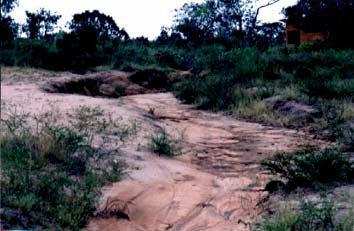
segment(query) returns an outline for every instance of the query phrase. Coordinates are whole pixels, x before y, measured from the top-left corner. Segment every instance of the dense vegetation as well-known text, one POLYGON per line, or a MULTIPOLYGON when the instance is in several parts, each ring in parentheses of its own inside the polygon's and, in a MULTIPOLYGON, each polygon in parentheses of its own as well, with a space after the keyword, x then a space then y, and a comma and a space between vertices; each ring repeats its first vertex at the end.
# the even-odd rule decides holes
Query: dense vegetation
MULTIPOLYGON (((354 35, 348 32, 354 25, 354 3, 349 0, 299 0, 297 4, 284 10, 285 17, 311 29, 316 28, 329 35, 326 41, 317 41, 290 48, 284 46, 284 24, 280 22, 260 24, 257 19, 259 11, 266 6, 252 8, 254 1, 228 0, 207 0, 201 3, 186 4, 177 11, 173 27, 162 29, 160 36, 154 42, 142 37, 132 39, 111 17, 96 10, 76 14, 68 24, 68 31, 56 31, 56 24, 61 15, 42 9, 35 12, 26 12, 27 19, 25 25, 18 25, 9 14, 19 1, 13 0, 1 0, 1 37, 0 64, 8 66, 25 66, 60 71, 65 70, 80 73, 105 69, 137 72, 130 79, 136 83, 147 82, 148 86, 172 89, 177 98, 206 110, 223 111, 237 117, 272 125, 306 129, 320 137, 337 142, 339 148, 322 150, 316 149, 298 151, 292 155, 280 154, 263 163, 267 170, 281 178, 286 189, 301 187, 320 188, 324 186, 353 183, 353 164, 345 152, 354 150, 354 35), (178 81, 169 81, 168 74, 188 70, 188 76, 178 81), (145 80, 146 73, 158 73, 158 78, 145 80)), ((118 180, 122 174, 122 166, 111 159, 110 151, 93 145, 91 132, 105 132, 109 128, 117 128, 119 140, 130 134, 131 127, 121 127, 113 121, 109 124, 98 119, 103 112, 83 107, 74 115, 75 119, 68 125, 59 123, 49 115, 33 118, 37 125, 35 129, 28 124, 28 116, 16 115, 2 120, 1 149, 1 205, 4 209, 1 213, 1 223, 5 228, 54 229, 79 229, 93 212, 100 186, 118 180)), ((320 209, 306 202, 298 212, 278 214, 261 225, 262 230, 348 230, 353 227, 333 221, 333 206, 328 204, 320 209)), ((162 128, 150 137, 150 149, 160 155, 173 156, 181 153, 179 138, 170 137, 162 128)), ((274 0, 268 4, 279 2, 274 0)))
POLYGON ((340 183, 347 184, 353 183, 354 177, 354 163, 350 160, 349 156, 333 148, 329 148, 322 150, 309 147, 302 150, 299 150, 294 153, 288 154, 280 153, 268 160, 266 160, 262 163, 263 167, 271 173, 278 175, 283 180, 285 180, 284 189, 290 190, 299 187, 303 187, 322 188, 326 186, 333 186, 340 183))
POLYGON ((119 140, 123 140, 134 131, 133 127, 127 126, 116 120, 106 120, 104 112, 98 108, 81 107, 68 116, 68 123, 59 120, 61 116, 56 110, 39 116, 34 116, 26 114, 19 114, 14 111, 11 115, 1 120, 1 137, 0 142, 2 167, 1 168, 1 226, 6 229, 22 228, 40 230, 44 229, 67 230, 78 230, 86 224, 88 218, 96 209, 98 197, 102 186, 109 183, 118 181, 123 175, 123 162, 116 157, 116 149, 105 149, 108 135, 114 135, 119 140), (94 146, 93 134, 98 131, 103 135, 97 140, 94 146), (31 120, 36 121, 33 125, 31 120))
POLYGON ((165 156, 172 157, 181 154, 183 138, 183 133, 182 135, 181 133, 179 137, 173 137, 169 136, 167 132, 164 128, 159 128, 161 129, 156 130, 154 134, 151 135, 149 139, 150 139, 149 145, 151 150, 155 153, 159 155, 163 155, 165 156))
MULTIPOLYGON (((119 27, 111 16, 106 15, 96 10, 75 14, 68 24, 68 32, 54 30, 61 15, 42 9, 35 12, 26 12, 27 19, 25 24, 19 25, 11 18, 10 13, 19 1, 15 0, 3 0, 1 8, 1 65, 29 66, 55 70, 69 70, 77 72, 85 72, 101 65, 107 65, 115 68, 131 70, 131 63, 139 66, 144 65, 166 66, 173 69, 190 69, 193 63, 198 62, 199 57, 194 55, 195 51, 205 46, 219 46, 229 51, 235 48, 256 47, 263 52, 273 46, 284 44, 285 31, 283 23, 259 23, 257 18, 259 11, 266 6, 254 7, 254 0, 206 0, 205 2, 185 4, 176 14, 174 24, 171 28, 163 28, 160 35, 154 42, 143 37, 131 39, 125 30, 119 27), (26 34, 26 38, 19 35, 26 34)), ((318 21, 325 13, 328 23, 321 25, 320 30, 327 31, 331 35, 326 46, 338 48, 352 48, 351 38, 347 36, 346 28, 351 28, 353 21, 353 3, 347 4, 342 1, 322 0, 323 4, 319 6, 317 2, 302 0, 296 6, 288 8, 284 13, 288 19, 295 20, 298 15, 306 15, 308 20, 303 23, 299 18, 300 23, 317 27, 318 21)), ((278 0, 274 0, 269 3, 274 4, 278 0)))
POLYGON ((222 47, 215 46, 204 48, 203 55, 198 60, 193 76, 177 84, 175 90, 177 97, 188 103, 192 103, 204 109, 219 110, 226 110, 235 115, 248 119, 275 125, 295 127, 309 126, 311 130, 330 139, 340 141, 347 149, 353 149, 354 129, 352 123, 354 116, 354 52, 350 50, 342 51, 335 50, 313 51, 307 51, 305 46, 292 50, 272 48, 265 52, 259 52, 256 48, 238 49, 223 51, 222 47), (309 115, 300 110, 295 113, 290 106, 286 109, 287 102, 297 105, 310 105, 313 110, 309 115))
POLYGON ((253 227, 253 230, 266 231, 286 231, 290 230, 299 231, 321 231, 325 230, 330 231, 351 231, 354 226, 354 222, 352 218, 353 214, 354 213, 350 213, 347 217, 342 218, 339 222, 336 216, 337 207, 334 202, 329 200, 323 197, 318 205, 314 203, 309 201, 303 201, 299 207, 301 208, 295 209, 290 207, 284 208, 278 211, 270 218, 266 217, 258 224, 253 227))

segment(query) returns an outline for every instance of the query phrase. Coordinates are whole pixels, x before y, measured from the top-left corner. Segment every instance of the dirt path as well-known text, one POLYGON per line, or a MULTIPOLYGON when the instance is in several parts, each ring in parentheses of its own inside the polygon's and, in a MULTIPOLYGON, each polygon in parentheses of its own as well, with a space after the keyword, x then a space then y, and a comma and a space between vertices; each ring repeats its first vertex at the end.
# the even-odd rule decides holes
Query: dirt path
POLYGON ((149 118, 148 112, 152 107, 156 114, 155 118, 149 119, 149 123, 164 127, 172 133, 176 129, 185 130, 185 148, 182 156, 174 160, 153 156, 149 153, 145 153, 141 162, 142 169, 131 174, 129 179, 110 188, 105 192, 105 201, 112 201, 116 199, 128 203, 128 212, 131 221, 103 220, 93 220, 88 227, 92 230, 247 230, 247 224, 255 219, 263 209, 260 202, 266 194, 261 190, 265 187, 266 178, 259 169, 259 162, 278 150, 289 151, 304 143, 304 134, 292 130, 272 128, 253 123, 242 122, 218 114, 199 111, 180 103, 169 93, 130 96, 120 99, 121 105, 129 111, 135 111, 149 118))
POLYGON ((266 176, 259 170, 259 161, 273 154, 278 150, 289 151, 311 140, 305 134, 292 130, 267 127, 258 124, 239 121, 219 114, 195 110, 190 106, 182 104, 169 93, 163 93, 128 96, 117 99, 96 98, 85 96, 62 94, 51 94, 41 91, 37 84, 30 83, 19 85, 11 85, 1 84, 1 96, 3 105, 17 105, 24 111, 34 113, 48 111, 48 105, 54 105, 64 111, 68 111, 81 105, 98 106, 116 116, 122 116, 124 120, 134 119, 139 121, 141 125, 138 137, 125 147, 122 151, 129 164, 135 167, 129 173, 125 180, 103 189, 103 195, 101 200, 100 209, 108 208, 112 210, 124 208, 129 220, 119 220, 115 218, 92 218, 88 224, 87 229, 99 231, 146 230, 248 230, 247 224, 255 219, 263 209, 261 201, 267 194, 263 191, 266 181, 266 176), (185 142, 182 155, 174 159, 169 159, 152 154, 143 146, 146 142, 146 135, 151 134, 156 127, 164 127, 171 133, 184 130, 185 136, 185 142), (148 112, 153 108, 155 116, 148 112), (137 148, 141 143, 143 148, 137 148))

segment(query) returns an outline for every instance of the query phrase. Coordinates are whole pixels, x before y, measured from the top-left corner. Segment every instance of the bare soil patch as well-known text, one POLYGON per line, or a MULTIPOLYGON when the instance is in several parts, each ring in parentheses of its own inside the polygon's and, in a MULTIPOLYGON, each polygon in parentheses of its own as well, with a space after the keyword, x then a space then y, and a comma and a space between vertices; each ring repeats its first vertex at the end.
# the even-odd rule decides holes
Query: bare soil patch
POLYGON ((291 151, 304 144, 318 143, 305 133, 294 130, 268 127, 259 124, 240 121, 220 114, 196 110, 191 106, 182 104, 170 93, 156 93, 165 89, 151 89, 129 81, 130 74, 119 72, 104 72, 78 79, 71 77, 53 79, 41 87, 37 84, 1 85, 1 97, 4 104, 20 106, 22 110, 34 113, 47 111, 53 104, 63 112, 72 110, 81 105, 93 107, 98 106, 115 117, 126 119, 135 119, 140 125, 137 137, 129 142, 121 151, 128 164, 132 166, 126 179, 113 185, 104 188, 97 215, 88 222, 87 230, 157 230, 248 230, 250 224, 266 209, 261 202, 267 194, 264 190, 268 177, 260 169, 259 162, 279 151, 291 151), (173 159, 160 157, 150 152, 146 147, 146 137, 159 127, 164 127, 170 135, 183 130, 185 134, 182 155, 173 159), (103 93, 102 87, 106 84, 107 90, 119 84, 125 87, 126 96, 117 99, 110 93, 103 93), (155 115, 150 115, 153 109, 155 115))

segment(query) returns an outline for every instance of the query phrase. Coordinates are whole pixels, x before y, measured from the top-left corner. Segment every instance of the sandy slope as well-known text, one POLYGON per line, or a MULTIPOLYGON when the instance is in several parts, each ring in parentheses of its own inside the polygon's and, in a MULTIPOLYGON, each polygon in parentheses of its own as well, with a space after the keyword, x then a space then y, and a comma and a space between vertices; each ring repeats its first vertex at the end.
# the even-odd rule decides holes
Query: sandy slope
MULTIPOLYGON (((117 117, 121 116, 125 120, 135 119, 140 122, 140 128, 139 135, 121 150, 129 164, 134 167, 129 173, 126 179, 111 186, 104 188, 100 206, 100 210, 109 209, 124 209, 131 220, 119 220, 115 218, 92 218, 87 225, 87 230, 225 230, 248 230, 247 223, 252 222, 264 209, 260 201, 267 195, 263 190, 267 177, 259 170, 259 162, 279 150, 286 151, 292 150, 299 145, 312 141, 306 134, 292 130, 267 127, 258 124, 239 121, 219 114, 200 111, 194 109, 190 106, 182 104, 169 93, 146 94, 124 97, 117 99, 96 98, 85 96, 62 94, 51 94, 43 92, 39 87, 39 82, 34 83, 8 84, 4 81, 1 86, 1 97, 3 105, 16 105, 25 112, 40 113, 50 109, 49 105, 53 105, 63 111, 69 111, 81 105, 98 106, 117 117), (146 136, 158 127, 165 127, 171 134, 180 131, 185 131, 185 143, 182 155, 175 159, 169 159, 152 154, 144 146, 147 141, 146 136), (155 117, 148 113, 152 107, 155 112, 155 117), (136 148, 142 144, 143 149, 136 148)), ((6 111, 2 110, 2 115, 6 115, 6 111)))

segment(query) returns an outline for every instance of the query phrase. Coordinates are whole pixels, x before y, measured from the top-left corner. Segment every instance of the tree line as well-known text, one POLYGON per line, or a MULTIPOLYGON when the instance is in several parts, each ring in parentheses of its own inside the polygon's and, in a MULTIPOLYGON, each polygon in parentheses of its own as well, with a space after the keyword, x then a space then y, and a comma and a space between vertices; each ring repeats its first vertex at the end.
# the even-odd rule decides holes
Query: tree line
MULTIPOLYGON (((43 56, 52 63, 49 68, 60 69, 72 69, 76 66, 99 65, 106 62, 119 44, 133 43, 155 45, 160 46, 167 45, 185 49, 192 49, 206 45, 218 44, 230 49, 237 47, 256 47, 261 50, 265 50, 269 47, 285 44, 285 22, 260 23, 258 19, 259 14, 264 8, 283 0, 270 0, 261 6, 258 0, 206 0, 201 3, 187 3, 180 8, 176 10, 173 26, 169 28, 162 28, 160 35, 153 42, 143 37, 131 39, 126 31, 118 26, 112 17, 96 10, 75 14, 68 24, 68 31, 54 32, 61 15, 42 9, 35 12, 26 12, 26 21, 24 25, 20 25, 11 18, 10 13, 18 4, 18 0, 1 0, 1 11, 0 34, 2 54, 1 52, 1 64, 12 64, 14 61, 5 56, 11 53, 14 56, 18 56, 21 50, 32 49, 31 55, 43 56), (26 38, 21 38, 20 33, 26 34, 26 38), (15 55, 14 49, 19 50, 15 55)), ((354 9, 353 0, 299 0, 296 5, 283 9, 285 19, 295 21, 304 28, 319 30, 327 35, 330 45, 334 47, 347 48, 353 48, 354 38, 352 33, 348 33, 354 26, 354 9)))

